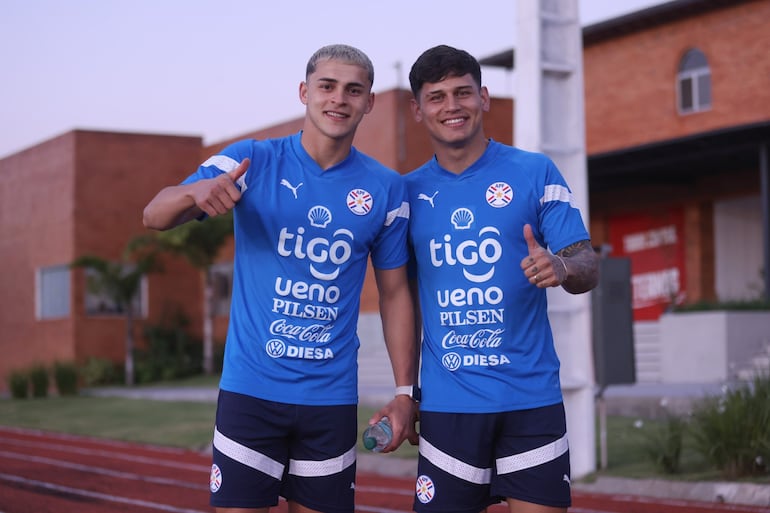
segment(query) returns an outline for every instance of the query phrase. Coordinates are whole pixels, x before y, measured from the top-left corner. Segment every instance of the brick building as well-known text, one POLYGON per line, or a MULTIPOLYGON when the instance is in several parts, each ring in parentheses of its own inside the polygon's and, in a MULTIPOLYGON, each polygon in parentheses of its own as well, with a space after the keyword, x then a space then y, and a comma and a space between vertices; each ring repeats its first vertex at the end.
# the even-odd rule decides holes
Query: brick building
MULTIPOLYGON (((631 257, 635 319, 653 322, 672 300, 691 302, 707 299, 746 299, 762 290, 767 241, 767 191, 761 193, 761 176, 767 177, 767 148, 770 138, 770 37, 763 20, 770 19, 770 0, 678 0, 583 29, 589 197, 593 243, 611 254, 631 257)), ((75 130, 0 160, 0 355, 0 392, 6 391, 8 372, 40 363, 71 360, 81 364, 91 355, 122 361, 125 319, 97 307, 82 270, 69 269, 68 263, 86 253, 117 260, 128 239, 142 233, 141 209, 162 186, 179 182, 206 157, 230 141, 203 148, 199 138, 75 130)), ((373 112, 364 118, 354 145, 393 168, 406 173, 430 157, 427 135, 412 120, 408 91, 392 90, 379 93, 373 112)), ((150 275, 143 288, 136 336, 139 344, 142 324, 154 323, 177 308, 184 311, 195 331, 201 326, 202 278, 185 261, 167 260, 164 273, 150 275)), ((486 134, 504 143, 514 141, 511 99, 495 99, 486 121, 486 134)), ((223 285, 214 338, 223 341, 227 321, 227 283, 232 246, 224 249, 217 267, 223 285)), ((302 125, 299 119, 237 137, 265 138, 295 133, 302 125)), ((371 275, 363 290, 362 313, 376 317, 377 300, 371 275)))
POLYGON ((584 55, 586 126, 592 235, 596 242, 610 243, 614 253, 632 258, 636 320, 655 320, 673 297, 680 301, 755 299, 763 288, 763 244, 761 182, 760 156, 770 142, 770 36, 765 27, 770 11, 769 1, 676 1, 584 29, 584 55))

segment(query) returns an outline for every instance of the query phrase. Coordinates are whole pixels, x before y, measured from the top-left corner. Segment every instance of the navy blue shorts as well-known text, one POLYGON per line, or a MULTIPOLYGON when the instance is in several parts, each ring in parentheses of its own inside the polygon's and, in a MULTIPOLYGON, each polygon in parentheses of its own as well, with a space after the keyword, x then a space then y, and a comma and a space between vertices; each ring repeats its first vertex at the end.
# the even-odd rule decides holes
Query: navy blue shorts
POLYGON ((354 509, 357 425, 357 405, 325 406, 308 406, 287 404, 262 400, 242 394, 219 391, 213 447, 213 461, 210 478, 210 502, 212 506, 226 508, 262 508, 276 506, 280 496, 309 508, 327 513, 352 513, 354 509))
POLYGON ((534 409, 487 414, 464 414, 429 412, 420 412, 420 432, 418 472, 414 508, 419 513, 447 512, 456 513, 478 513, 491 505, 509 498, 547 506, 565 508, 571 505, 569 452, 566 431, 566 422, 563 403, 534 409))

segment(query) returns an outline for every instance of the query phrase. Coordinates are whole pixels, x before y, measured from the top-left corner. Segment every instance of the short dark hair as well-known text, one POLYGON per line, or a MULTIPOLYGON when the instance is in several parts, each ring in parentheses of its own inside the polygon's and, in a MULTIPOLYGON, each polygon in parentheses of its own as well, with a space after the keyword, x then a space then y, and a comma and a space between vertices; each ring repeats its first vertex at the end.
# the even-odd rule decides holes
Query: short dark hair
POLYGON ((451 76, 460 77, 470 73, 478 86, 481 87, 481 70, 479 62, 468 52, 445 45, 439 45, 427 50, 420 55, 411 68, 409 75, 410 86, 415 99, 418 99, 419 93, 425 82, 435 83, 451 76))

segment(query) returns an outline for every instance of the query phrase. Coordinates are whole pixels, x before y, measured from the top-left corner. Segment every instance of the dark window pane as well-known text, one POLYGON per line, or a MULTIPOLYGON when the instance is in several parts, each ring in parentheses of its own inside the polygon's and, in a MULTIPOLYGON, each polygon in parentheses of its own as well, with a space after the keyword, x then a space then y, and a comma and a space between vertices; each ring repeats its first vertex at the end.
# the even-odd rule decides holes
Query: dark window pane
POLYGON ((711 105, 711 87, 710 74, 706 74, 698 77, 697 83, 698 89, 698 107, 707 107, 711 105))
POLYGON ((692 110, 693 106, 692 82, 691 78, 680 79, 680 109, 683 111, 688 111, 692 110))

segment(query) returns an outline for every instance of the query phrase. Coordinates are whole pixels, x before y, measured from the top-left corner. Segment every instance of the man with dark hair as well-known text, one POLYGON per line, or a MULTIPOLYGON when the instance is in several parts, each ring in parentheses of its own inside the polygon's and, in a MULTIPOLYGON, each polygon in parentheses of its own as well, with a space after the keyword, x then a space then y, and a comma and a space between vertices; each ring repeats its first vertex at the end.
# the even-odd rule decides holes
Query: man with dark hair
POLYGON ((342 44, 323 47, 308 60, 306 80, 300 84, 299 96, 306 109, 303 131, 290 137, 261 141, 239 140, 207 160, 180 185, 163 188, 144 210, 144 225, 150 228, 165 230, 188 220, 233 212, 235 239, 233 296, 217 410, 210 483, 211 503, 220 512, 248 511, 265 513, 284 496, 291 512, 353 513, 357 431, 357 324, 362 286, 369 256, 372 262, 379 293, 383 329, 397 387, 395 398, 379 411, 390 418, 394 439, 384 452, 395 450, 407 437, 416 443, 414 425, 417 409, 413 400, 402 392, 416 384, 417 347, 413 331, 413 310, 405 268, 408 258, 406 235, 409 213, 403 177, 356 150, 352 143, 358 124, 374 105, 372 64, 363 51, 342 44))
POLYGON ((414 96, 411 106, 416 121, 426 126, 435 155, 430 161, 406 176, 410 207, 409 235, 421 307, 422 350, 419 459, 415 503, 416 512, 476 513, 504 499, 512 512, 565 512, 571 503, 569 454, 558 361, 547 313, 546 288, 559 287, 574 294, 590 291, 598 282, 598 260, 568 185, 552 161, 542 154, 527 152, 486 138, 483 127, 483 113, 490 109, 489 91, 482 86, 479 62, 467 52, 443 45, 426 50, 415 62, 408 76, 414 96))

